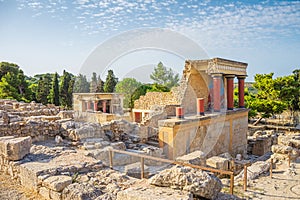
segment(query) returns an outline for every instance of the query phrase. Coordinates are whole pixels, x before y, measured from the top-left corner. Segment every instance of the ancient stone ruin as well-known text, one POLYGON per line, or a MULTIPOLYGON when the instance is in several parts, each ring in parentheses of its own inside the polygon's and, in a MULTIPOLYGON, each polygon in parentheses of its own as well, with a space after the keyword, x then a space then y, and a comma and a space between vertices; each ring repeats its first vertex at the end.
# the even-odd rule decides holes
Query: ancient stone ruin
POLYGON ((244 108, 244 82, 247 64, 223 59, 217 58, 206 60, 186 61, 183 77, 180 86, 167 93, 148 93, 135 102, 131 115, 123 114, 122 104, 123 94, 74 94, 74 110, 66 111, 52 105, 43 105, 35 102, 27 103, 10 100, 0 100, 0 173, 5 173, 24 187, 37 193, 45 199, 115 199, 119 200, 144 199, 239 199, 221 192, 224 188, 231 189, 229 174, 233 175, 235 183, 240 184, 243 180, 245 165, 249 165, 248 180, 255 179, 270 170, 270 152, 274 163, 280 163, 287 159, 297 160, 300 154, 300 136, 296 134, 281 134, 273 130, 248 131, 248 110, 244 108), (233 78, 238 77, 239 97, 239 108, 233 108, 233 78), (227 174, 218 173, 209 169, 218 170, 227 174), (204 167, 206 170, 199 169, 194 166, 204 167), (176 161, 177 165, 169 164, 176 161))

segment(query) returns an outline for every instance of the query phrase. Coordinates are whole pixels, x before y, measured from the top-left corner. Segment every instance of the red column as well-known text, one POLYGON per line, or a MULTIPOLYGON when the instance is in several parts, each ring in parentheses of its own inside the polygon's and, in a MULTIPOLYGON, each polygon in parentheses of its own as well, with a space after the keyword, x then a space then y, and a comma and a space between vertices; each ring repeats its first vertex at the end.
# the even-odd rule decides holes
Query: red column
POLYGON ((97 111, 98 107, 98 104, 97 106, 98 102, 99 101, 94 101, 94 111, 97 111))
POLYGON ((221 99, 220 94, 221 84, 221 80, 222 74, 214 74, 213 77, 213 97, 214 111, 216 112, 220 112, 221 106, 221 99))
POLYGON ((91 110, 91 102, 87 101, 87 109, 90 110, 91 110))
POLYGON ((204 111, 205 113, 204 108, 204 98, 197 98, 197 115, 201 115, 204 116, 204 111))
POLYGON ((102 101, 102 105, 103 113, 106 113, 106 101, 104 101, 106 100, 102 101))
POLYGON ((238 84, 239 100, 239 108, 245 108, 244 101, 244 81, 246 77, 247 76, 238 76, 238 84))
POLYGON ((234 106, 234 77, 236 76, 232 75, 228 75, 226 76, 227 84, 227 109, 229 110, 233 110, 234 106))
POLYGON ((176 107, 176 117, 179 118, 184 118, 184 111, 182 107, 176 107))

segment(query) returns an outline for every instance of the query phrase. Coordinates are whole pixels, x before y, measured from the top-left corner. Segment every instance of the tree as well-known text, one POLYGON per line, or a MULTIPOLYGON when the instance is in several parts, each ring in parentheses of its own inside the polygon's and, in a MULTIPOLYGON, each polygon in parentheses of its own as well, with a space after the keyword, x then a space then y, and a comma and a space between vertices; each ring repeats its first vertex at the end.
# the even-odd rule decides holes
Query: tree
POLYGON ((104 84, 104 92, 109 93, 115 92, 114 91, 115 87, 118 81, 118 80, 115 76, 113 72, 113 70, 108 70, 108 74, 106 78, 106 80, 104 84))
POLYGON ((142 85, 142 84, 135 79, 133 78, 124 78, 122 81, 118 82, 115 88, 117 93, 123 93, 124 95, 124 99, 123 104, 124 108, 133 108, 132 97, 133 92, 142 85))
POLYGON ((81 74, 80 74, 75 78, 74 89, 74 93, 86 93, 90 92, 90 84, 87 80, 86 76, 81 74))
POLYGON ((61 78, 60 91, 60 100, 61 106, 68 108, 71 108, 72 106, 72 97, 74 82, 74 77, 71 73, 67 72, 64 70, 61 78))
POLYGON ((49 98, 49 102, 56 105, 57 106, 59 106, 59 89, 58 76, 57 72, 56 72, 53 77, 52 85, 50 91, 49 98))
POLYGON ((294 70, 292 75, 280 77, 276 78, 274 82, 274 87, 278 92, 279 99, 283 102, 285 102, 293 120, 296 125, 298 121, 294 114, 300 110, 300 77, 299 79, 300 70, 294 70))
POLYGON ((6 74, 2 76, 0 84, 0 98, 3 99, 14 99, 18 100, 20 99, 20 95, 18 93, 17 89, 10 84, 12 78, 10 72, 7 72, 6 74))
MULTIPOLYGON (((32 94, 30 90, 26 81, 26 77, 21 69, 16 64, 5 62, 1 62, 0 65, 0 81, 4 76, 4 81, 6 82, 2 84, 2 89, 6 90, 4 88, 6 84, 6 83, 10 85, 11 88, 15 88, 8 93, 10 93, 9 97, 15 97, 16 100, 21 101, 27 101, 27 102, 31 100, 32 94), (13 92, 15 93, 13 95, 12 91, 13 92)), ((3 98, 5 98, 5 97, 2 93, 3 98)))
POLYGON ((249 108, 253 110, 261 113, 261 116, 255 124, 256 124, 263 118, 273 116, 271 115, 282 113, 286 108, 286 103, 281 101, 279 97, 279 90, 278 90, 274 87, 275 83, 274 79, 273 78, 274 73, 269 73, 271 74, 256 74, 254 78, 255 78, 255 82, 252 86, 257 89, 257 93, 254 98, 249 105, 249 108))
POLYGON ((95 93, 97 89, 97 74, 94 72, 93 71, 91 80, 90 85, 90 91, 91 93, 95 93))
POLYGON ((102 78, 98 77, 98 81, 96 91, 98 93, 103 93, 104 91, 104 82, 100 79, 102 78))
POLYGON ((49 91, 50 93, 51 83, 51 77, 49 77, 49 74, 45 74, 45 75, 40 77, 38 83, 37 91, 36 96, 37 101, 45 105, 49 103, 48 99, 49 91))
POLYGON ((154 68, 154 71, 150 76, 151 79, 155 81, 153 82, 160 84, 169 88, 171 88, 175 86, 178 86, 179 80, 179 74, 174 74, 174 73, 171 68, 168 69, 164 66, 162 62, 159 62, 156 68, 154 68))

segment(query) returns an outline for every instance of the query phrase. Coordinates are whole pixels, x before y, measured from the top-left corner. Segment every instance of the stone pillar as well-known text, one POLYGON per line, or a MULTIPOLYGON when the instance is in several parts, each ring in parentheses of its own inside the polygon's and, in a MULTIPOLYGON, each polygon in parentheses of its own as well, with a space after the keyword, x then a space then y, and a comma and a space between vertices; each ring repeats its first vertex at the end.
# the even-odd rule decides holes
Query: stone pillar
POLYGON ((90 110, 91 110, 91 102, 89 101, 85 102, 87 103, 87 109, 90 110))
POLYGON ((98 107, 98 104, 97 106, 98 102, 99 101, 94 101, 94 111, 97 111, 98 107))
POLYGON ((106 100, 103 100, 102 103, 102 107, 103 113, 104 113, 108 112, 106 110, 106 100))
POLYGON ((200 115, 204 116, 204 98, 197 98, 197 115, 200 115))
POLYGON ((239 108, 245 108, 244 101, 244 83, 246 76, 238 76, 238 85, 239 101, 239 108))
POLYGON ((176 117, 180 119, 184 118, 184 111, 182 107, 176 107, 176 117))
POLYGON ((214 74, 212 75, 213 77, 213 106, 214 104, 213 108, 215 112, 220 112, 221 108, 221 98, 220 94, 221 90, 221 82, 222 74, 214 74))
POLYGON ((227 84, 227 109, 229 110, 233 110, 234 106, 234 79, 235 75, 226 75, 225 78, 226 76, 227 84))

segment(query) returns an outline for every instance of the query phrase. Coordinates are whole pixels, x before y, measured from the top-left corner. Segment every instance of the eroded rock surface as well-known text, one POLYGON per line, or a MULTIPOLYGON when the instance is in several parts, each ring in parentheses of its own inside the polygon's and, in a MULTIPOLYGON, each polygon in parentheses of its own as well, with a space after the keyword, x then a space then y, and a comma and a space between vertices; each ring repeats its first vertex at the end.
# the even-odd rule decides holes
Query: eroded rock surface
POLYGON ((149 179, 150 184, 162 187, 168 187, 181 190, 187 191, 197 196, 206 198, 211 199, 215 199, 218 194, 222 188, 222 184, 220 180, 215 176, 201 170, 197 170, 189 167, 175 166, 174 167, 162 171, 158 174, 149 179))

